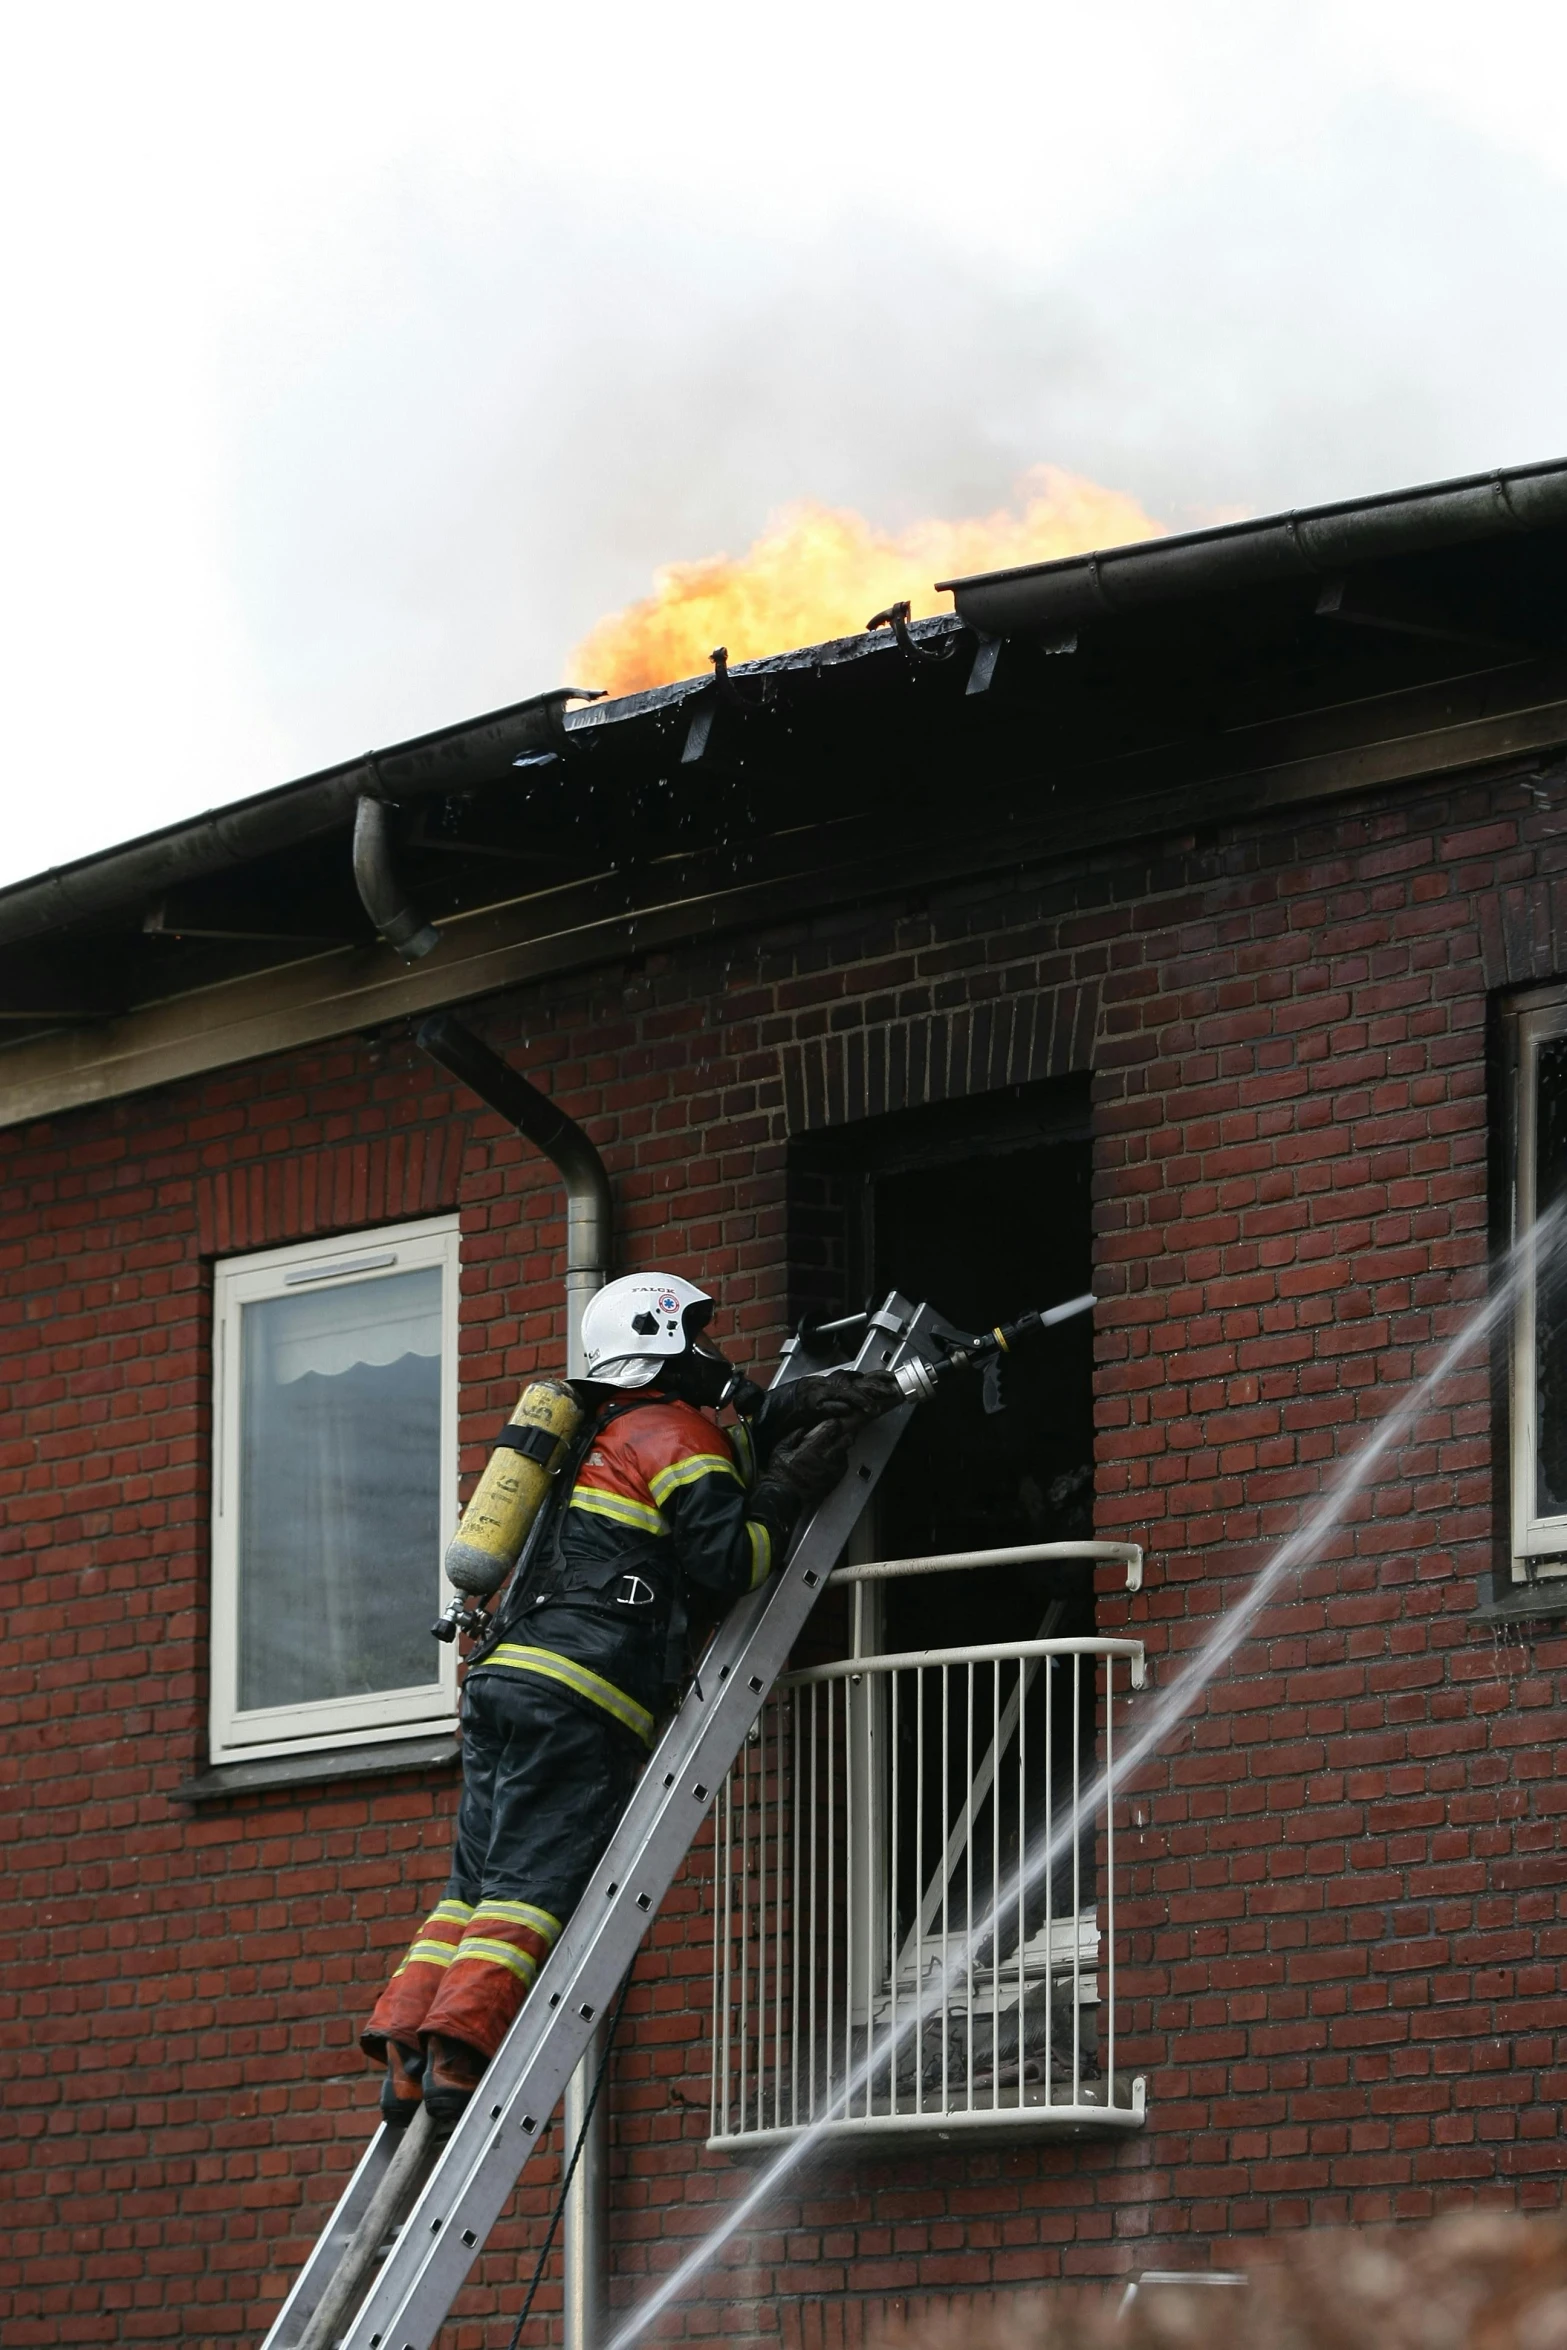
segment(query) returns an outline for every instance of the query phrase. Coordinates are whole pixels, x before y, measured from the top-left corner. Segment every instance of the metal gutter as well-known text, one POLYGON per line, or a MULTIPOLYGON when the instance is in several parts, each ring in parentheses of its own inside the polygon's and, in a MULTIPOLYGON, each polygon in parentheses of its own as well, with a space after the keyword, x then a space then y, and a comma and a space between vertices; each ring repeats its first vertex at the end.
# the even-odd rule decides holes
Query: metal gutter
POLYGON ((1062 770, 1003 822, 890 838, 884 815, 863 813, 776 836, 741 874, 721 850, 673 858, 629 892, 623 877, 604 876, 445 919, 442 952, 409 966, 367 942, 186 990, 100 1024, 50 1032, 0 1049, 0 1128, 119 1098, 513 988, 555 983, 564 975, 608 967, 624 956, 773 927, 787 913, 813 912, 1066 857, 1203 823, 1239 821, 1432 779, 1487 763, 1557 755, 1567 742, 1567 658, 1417 689, 1338 715, 1344 724, 1283 722, 1173 755, 1169 746, 1062 770))
MULTIPOLYGON (((938 582, 956 598, 957 613, 913 624, 912 636, 938 640, 965 625, 987 636, 1036 631, 1176 600, 1323 576, 1361 562, 1567 525, 1567 460, 1554 460, 1001 571, 938 582)), ((565 704, 591 698, 567 686, 339 765, 0 890, 0 948, 79 922, 116 916, 174 886, 268 856, 353 823, 358 802, 367 794, 397 801, 497 780, 528 750, 559 749, 571 739, 681 706, 714 689, 713 678, 702 677, 568 711, 565 704)), ((734 666, 731 680, 789 678, 897 654, 890 635, 867 633, 734 666)))
MULTIPOLYGON (((912 624, 911 637, 936 643, 970 628, 987 637, 1043 631, 1174 601, 1320 577, 1371 560, 1567 526, 1567 460, 1557 460, 941 583, 957 600, 957 612, 912 624)), ((566 686, 332 768, 0 890, 0 947, 31 940, 75 923, 124 917, 172 887, 260 859, 353 825, 361 802, 400 800, 499 781, 529 751, 558 750, 621 725, 677 711, 719 690, 709 675, 609 701, 566 686)), ((734 666, 727 681, 782 682, 902 656, 890 634, 868 632, 734 666)), ((410 912, 409 933, 420 936, 418 917, 410 912)))
MULTIPOLYGON (((707 675, 611 700, 582 688, 564 687, 286 784, 0 889, 0 948, 82 921, 113 917, 181 884, 246 864, 354 824, 361 801, 406 801, 430 793, 497 781, 528 751, 562 749, 572 738, 669 711, 713 693, 714 679, 707 675)), ((890 635, 865 634, 735 665, 728 676, 741 680, 822 672, 897 652, 890 635)), ((952 615, 939 615, 911 628, 916 641, 951 635, 962 626, 952 615)), ((388 902, 398 894, 386 857, 388 902)), ((408 927, 411 936, 421 927, 416 913, 408 927)), ((391 935, 372 908, 377 927, 391 935)))
POLYGON ((577 688, 559 688, 511 706, 339 765, 0 890, 0 946, 18 943, 81 920, 116 915, 176 885, 249 863, 353 823, 358 802, 366 795, 397 801, 494 780, 524 751, 560 746, 564 703, 580 696, 577 688))
POLYGON ((1567 525, 1567 460, 1553 460, 1109 549, 936 583, 955 597, 958 618, 987 637, 1034 631, 1137 611, 1180 598, 1214 595, 1333 574, 1352 565, 1567 525))

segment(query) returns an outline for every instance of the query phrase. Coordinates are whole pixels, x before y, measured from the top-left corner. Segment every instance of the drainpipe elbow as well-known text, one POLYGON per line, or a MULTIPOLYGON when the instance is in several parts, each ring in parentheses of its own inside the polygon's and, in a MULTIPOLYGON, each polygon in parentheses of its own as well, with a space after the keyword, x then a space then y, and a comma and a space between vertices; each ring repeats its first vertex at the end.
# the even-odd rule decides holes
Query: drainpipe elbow
POLYGON ((558 1169, 566 1195, 567 1377, 584 1376, 579 1324, 587 1303, 609 1277, 612 1234, 612 1202, 608 1175, 597 1149, 578 1124, 549 1097, 504 1061, 449 1013, 426 1017, 417 1031, 420 1048, 456 1076, 539 1150, 558 1169))
POLYGON ((389 810, 385 802, 365 792, 358 800, 353 837, 353 871, 361 902, 381 937, 408 961, 424 957, 440 943, 440 932, 413 906, 397 873, 392 853, 389 810))

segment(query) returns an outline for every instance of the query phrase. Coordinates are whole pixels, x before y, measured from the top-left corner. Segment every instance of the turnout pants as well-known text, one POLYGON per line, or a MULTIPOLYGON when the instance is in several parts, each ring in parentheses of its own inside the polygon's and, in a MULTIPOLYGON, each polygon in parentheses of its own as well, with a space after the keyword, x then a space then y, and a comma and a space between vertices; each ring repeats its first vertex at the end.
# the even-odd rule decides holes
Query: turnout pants
POLYGON ((488 2059, 494 2055, 609 1840, 647 1756, 645 1747, 606 1713, 532 1673, 479 1670, 464 1691, 464 1780, 450 1880, 369 2018, 360 2046, 379 2062, 389 2039, 410 2047, 431 2033, 463 2042, 488 2059))

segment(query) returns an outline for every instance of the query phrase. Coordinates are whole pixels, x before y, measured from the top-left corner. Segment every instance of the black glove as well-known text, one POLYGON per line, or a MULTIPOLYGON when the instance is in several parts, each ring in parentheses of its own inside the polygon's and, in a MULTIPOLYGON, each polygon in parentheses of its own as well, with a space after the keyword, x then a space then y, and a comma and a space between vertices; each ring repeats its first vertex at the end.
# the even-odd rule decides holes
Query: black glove
POLYGON ((809 1428, 785 1437, 769 1459, 764 1482, 782 1487, 802 1505, 815 1505, 831 1492, 844 1474, 858 1423, 841 1420, 824 1420, 809 1428))
POLYGON ((767 1392, 758 1423, 765 1439, 772 1442, 825 1421, 850 1424, 855 1431, 867 1421, 898 1407, 906 1400, 891 1373, 842 1369, 808 1376, 767 1392))

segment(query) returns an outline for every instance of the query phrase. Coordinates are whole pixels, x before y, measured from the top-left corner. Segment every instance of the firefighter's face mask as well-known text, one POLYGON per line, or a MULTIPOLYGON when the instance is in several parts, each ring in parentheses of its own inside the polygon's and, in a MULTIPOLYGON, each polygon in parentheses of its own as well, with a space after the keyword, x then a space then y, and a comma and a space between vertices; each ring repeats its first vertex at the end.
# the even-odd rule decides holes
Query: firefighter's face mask
POLYGON ((667 1391, 699 1407, 716 1408, 727 1400, 737 1376, 732 1366, 711 1344, 704 1334, 696 1334, 683 1354, 670 1360, 660 1371, 659 1384, 667 1391))

